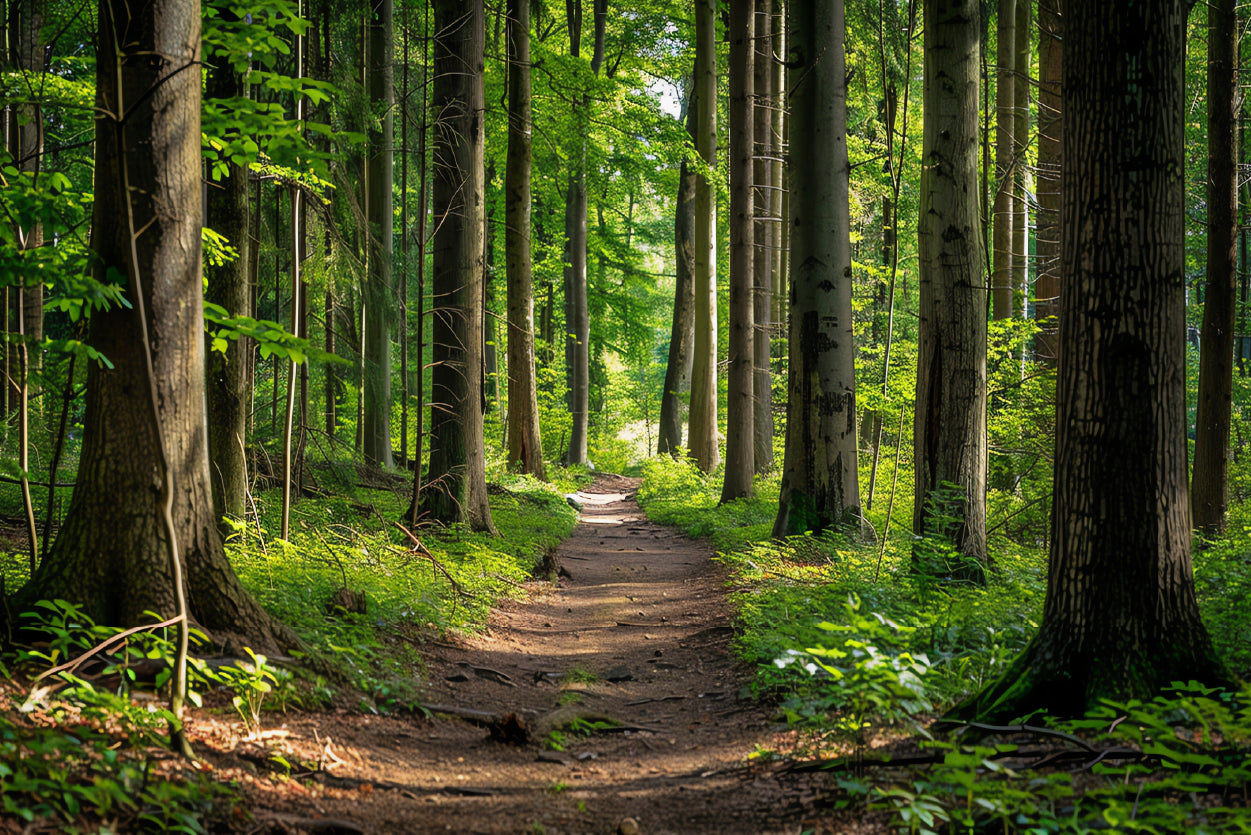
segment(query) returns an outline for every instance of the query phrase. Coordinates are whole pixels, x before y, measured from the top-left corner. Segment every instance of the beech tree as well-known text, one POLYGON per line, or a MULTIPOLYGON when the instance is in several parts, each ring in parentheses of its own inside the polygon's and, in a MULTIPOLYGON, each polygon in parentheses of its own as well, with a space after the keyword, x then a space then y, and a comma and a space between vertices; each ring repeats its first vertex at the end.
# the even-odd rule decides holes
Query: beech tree
POLYGON ((535 362, 531 238, 531 209, 532 131, 530 54, 530 0, 509 0, 508 12, 509 110, 506 179, 506 227, 505 234, 508 310, 508 464, 541 478, 545 473, 538 416, 535 362))
POLYGON ((697 173, 695 199, 695 331, 688 434, 688 452, 702 471, 709 472, 717 466, 720 457, 717 433, 718 392, 717 377, 717 361, 716 200, 710 177, 716 169, 717 150, 716 107, 716 18, 713 0, 696 0, 696 66, 694 82, 696 86, 696 144, 703 168, 697 173))
POLYGON ((1047 593, 1039 633, 1004 677, 962 708, 960 714, 1008 718, 1043 709, 1059 715, 1078 715, 1101 698, 1147 700, 1175 680, 1222 684, 1226 679, 1198 613, 1190 558, 1191 520, 1186 478, 1184 176, 1184 60, 1187 5, 1181 0, 1066 0, 1066 27, 1063 83, 1064 143, 1061 306, 1064 312, 1058 376, 1055 464, 1047 593))
POLYGON ((933 0, 924 5, 924 117, 919 229, 920 275, 916 410, 914 425, 915 475, 913 530, 917 536, 935 535, 950 540, 961 556, 957 564, 934 567, 966 580, 982 581, 987 558, 985 524, 986 460, 986 318, 987 296, 978 195, 978 110, 980 7, 976 0, 933 0))
POLYGON ((447 523, 464 522, 476 530, 495 531, 486 491, 482 409, 484 256, 483 251, 484 134, 483 125, 484 14, 482 0, 474 0, 467 10, 461 0, 437 0, 434 5, 435 40, 432 108, 438 121, 433 152, 433 213, 434 221, 432 290, 435 301, 432 331, 432 405, 429 459, 430 474, 423 497, 413 496, 413 502, 422 501, 434 519, 447 523))
POLYGON ((774 537, 861 524, 858 476, 854 365, 848 151, 846 141, 846 72, 844 52, 844 5, 842 0, 791 0, 789 5, 788 98, 791 104, 790 169, 792 173, 790 215, 793 273, 790 295, 790 352, 785 453, 778 514, 773 529, 774 537))
POLYGON ((150 619, 146 612, 175 613, 179 610, 168 536, 172 531, 181 560, 188 614, 217 641, 266 651, 297 646, 295 634, 271 618, 240 585, 225 556, 213 516, 204 407, 205 379, 201 267, 200 8, 195 0, 153 0, 145 5, 112 0, 100 3, 98 20, 95 167, 96 196, 92 232, 96 279, 111 283, 123 275, 132 304, 92 315, 89 342, 113 364, 112 370, 93 363, 88 374, 83 443, 77 481, 62 532, 21 595, 24 602, 58 597, 80 605, 99 623, 130 625, 150 619))
POLYGON ((773 138, 773 118, 781 104, 780 97, 773 87, 775 76, 773 53, 773 0, 755 0, 755 22, 753 68, 755 103, 753 109, 754 159, 753 170, 755 215, 753 273, 754 415, 753 420, 755 473, 770 472, 774 466, 774 422, 772 412, 771 339, 773 331, 772 298, 778 236, 776 219, 780 209, 779 189, 774 187, 773 173, 781 167, 774 159, 780 152, 773 138))

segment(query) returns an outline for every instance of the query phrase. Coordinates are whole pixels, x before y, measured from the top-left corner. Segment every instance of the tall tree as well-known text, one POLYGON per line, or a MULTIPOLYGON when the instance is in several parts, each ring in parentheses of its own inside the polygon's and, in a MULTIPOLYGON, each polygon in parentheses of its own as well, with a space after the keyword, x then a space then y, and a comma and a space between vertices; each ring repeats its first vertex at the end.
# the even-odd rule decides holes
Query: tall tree
POLYGON ((393 42, 393 0, 370 0, 367 33, 367 79, 371 110, 367 175, 368 273, 365 292, 364 375, 364 413, 363 446, 366 460, 376 465, 389 468, 393 465, 391 434, 391 336, 396 298, 392 283, 393 225, 394 93, 393 42))
MULTIPOLYGON (((575 140, 574 159, 567 192, 565 221, 566 237, 565 277, 566 347, 566 373, 570 411, 573 419, 569 442, 564 458, 566 464, 588 464, 587 445, 589 427, 590 347, 589 311, 587 304, 587 134, 589 123, 585 110, 588 105, 585 95, 578 94, 573 109, 579 132, 575 140)), ((590 67, 593 75, 598 76, 604 57, 604 43, 607 18, 607 0, 593 0, 593 49, 590 67)), ((566 0, 569 17, 570 51, 575 58, 580 56, 582 0, 566 0)))
POLYGON ((730 0, 730 163, 730 215, 729 358, 727 404, 726 461, 721 502, 752 495, 755 469, 754 396, 755 387, 754 300, 753 264, 755 255, 753 182, 754 166, 754 27, 755 17, 753 0, 730 0))
POLYGON ((696 180, 695 211, 695 329, 688 437, 688 451, 700 469, 710 473, 719 463, 717 415, 718 402, 717 363, 716 200, 712 180, 716 167, 717 150, 716 12, 714 0, 696 0, 696 143, 702 165, 696 180))
POLYGON ((1208 6, 1208 66, 1207 89, 1208 130, 1207 229, 1207 273, 1202 332, 1193 476, 1191 482, 1191 506, 1194 527, 1209 535, 1223 532, 1229 500, 1228 477, 1231 420, 1235 299, 1237 212, 1237 171, 1235 145, 1237 31, 1234 0, 1214 0, 1208 6))
POLYGON ((1013 228, 1014 213, 1013 208, 1014 103, 1015 85, 1012 80, 1015 57, 1015 16, 1017 0, 998 0, 996 67, 996 106, 995 181, 992 226, 993 254, 993 270, 991 278, 993 313, 995 319, 1011 318, 1013 312, 1012 264, 1013 228))
MULTIPOLYGON (((32 275, 23 276, 15 289, 6 288, 6 295, 12 311, 4 310, 6 321, 0 323, 0 329, 11 329, 12 339, 6 341, 6 365, 9 372, 0 385, 5 386, 9 409, 19 411, 19 402, 38 404, 37 390, 42 357, 44 287, 32 275)), ((42 32, 44 19, 44 0, 12 0, 6 21, 12 67, 24 75, 28 91, 40 89, 43 85, 34 77, 44 71, 42 32)), ((28 102, 8 106, 6 110, 12 122, 7 126, 8 149, 19 170, 38 176, 41 171, 44 151, 44 122, 42 110, 38 103, 28 102)), ((31 252, 44 245, 42 225, 35 223, 26 228, 15 230, 21 249, 31 252)))
POLYGON ((1060 216, 1062 152, 1061 138, 1063 122, 1061 107, 1062 67, 1062 0, 1040 0, 1038 8, 1039 53, 1038 133, 1036 250, 1037 276, 1035 284, 1035 318, 1043 322, 1036 340, 1035 355, 1040 362, 1054 367, 1058 353, 1058 336, 1060 253, 1060 216))
POLYGON ((924 5, 924 118, 919 230, 920 276, 916 411, 914 437, 916 479, 913 518, 914 534, 948 537, 963 559, 945 569, 961 579, 982 581, 987 558, 985 525, 986 459, 986 329, 987 297, 978 191, 978 107, 980 4, 975 0, 935 0, 924 5))
POLYGON ((1063 89, 1064 133, 1062 330, 1057 396, 1056 447, 1047 594, 1039 633, 1003 678, 963 708, 965 713, 1008 718, 1043 708, 1060 715, 1076 715, 1102 698, 1146 700, 1173 681, 1221 682, 1225 679, 1197 610, 1190 556, 1191 529, 1186 474, 1184 171, 1184 76, 1186 5, 1182 0, 1065 0, 1065 15, 1081 24, 1066 26, 1063 89))
POLYGON ((180 609, 168 550, 177 545, 190 615, 216 639, 265 650, 298 644, 291 631, 271 618, 241 586, 226 559, 213 517, 206 432, 201 257, 200 45, 200 7, 196 0, 153 0, 142 5, 112 0, 100 3, 98 23, 95 166, 96 197, 91 233, 98 281, 122 274, 132 306, 93 314, 89 342, 109 358, 113 369, 90 366, 81 461, 71 506, 56 543, 23 592, 24 599, 61 598, 80 604, 98 623, 131 624, 147 621, 146 612, 171 613, 180 609))
POLYGON ((538 416, 535 363, 531 236, 532 111, 531 104, 530 33, 530 0, 508 0, 508 49, 509 109, 506 178, 506 221, 505 238, 507 283, 508 361, 508 422, 509 464, 543 479, 545 475, 538 416))
POLYGON ((432 335, 432 406, 429 460, 430 478, 421 499, 434 519, 447 523, 464 522, 474 529, 495 532, 486 490, 482 403, 484 262, 483 258, 484 130, 484 0, 472 0, 467 10, 463 0, 436 0, 432 106, 439 123, 433 150, 433 213, 435 225, 431 282, 434 302, 432 335))
POLYGON ((774 158, 780 153, 773 140, 773 115, 780 104, 780 97, 773 88, 774 81, 772 0, 755 0, 755 52, 753 60, 754 88, 756 105, 753 109, 755 154, 753 176, 755 191, 755 214, 753 278, 754 342, 754 466, 757 473, 769 472, 774 467, 771 356, 771 339, 773 331, 772 300, 777 239, 777 216, 780 209, 780 197, 773 185, 773 171, 779 167, 774 158))
POLYGON ((788 96, 791 106, 791 171, 804 173, 792 178, 790 215, 793 276, 791 281, 787 425, 779 510, 773 530, 775 536, 861 525, 857 461, 849 191, 850 170, 846 140, 847 81, 844 52, 845 24, 843 0, 791 0, 789 5, 788 96))
MULTIPOLYGON (((657 454, 676 454, 683 441, 683 395, 689 392, 693 360, 694 321, 695 211, 696 172, 685 157, 681 161, 675 205, 674 234, 675 264, 675 299, 664 387, 661 398, 657 445, 657 454)), ((685 118, 687 131, 693 144, 695 140, 695 122, 697 107, 695 97, 696 86, 692 83, 687 97, 685 118)))
MULTIPOLYGON (((251 407, 251 388, 247 372, 251 343, 248 339, 230 340, 225 352, 210 351, 207 360, 207 398, 209 454, 214 514, 221 525, 223 517, 243 518, 245 512, 247 481, 246 437, 248 413, 251 407)), ((220 181, 207 183, 205 224, 228 240, 239 256, 223 265, 206 265, 206 301, 219 305, 231 316, 252 316, 250 277, 252 243, 249 234, 248 172, 244 166, 229 163, 220 181)), ((208 54, 209 70, 204 94, 211 98, 230 99, 244 95, 243 72, 247 67, 235 64, 229 54, 208 54)))
POLYGON ((1020 317, 1027 313, 1029 295, 1028 197, 1030 186, 1027 159, 1030 138, 1029 127, 1030 101, 1030 38, 1033 0, 1017 0, 1015 15, 1013 86, 1013 171, 1012 272, 1013 312, 1020 317))

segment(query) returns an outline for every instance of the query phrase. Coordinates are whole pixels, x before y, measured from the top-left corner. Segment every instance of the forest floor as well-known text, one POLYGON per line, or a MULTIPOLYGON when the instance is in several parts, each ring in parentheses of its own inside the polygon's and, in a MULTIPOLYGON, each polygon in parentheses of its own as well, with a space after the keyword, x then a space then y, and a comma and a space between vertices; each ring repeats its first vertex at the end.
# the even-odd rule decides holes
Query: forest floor
POLYGON ((732 610, 725 597, 725 572, 707 546, 647 521, 633 499, 638 480, 603 474, 577 497, 583 504, 581 523, 557 553, 563 576, 558 584, 534 583, 524 601, 505 603, 495 611, 485 632, 424 647, 423 700, 434 716, 371 716, 351 710, 266 716, 267 737, 260 743, 221 738, 222 725, 199 725, 200 751, 220 778, 238 772, 255 820, 243 828, 254 832, 485 833, 782 833, 851 831, 820 810, 823 776, 786 775, 766 759, 747 759, 757 749, 787 750, 794 738, 773 719, 769 707, 744 696, 754 671, 730 652, 732 610), (269 752, 280 754, 293 764, 291 779, 277 780, 265 773, 269 752), (499 741, 483 727, 485 722, 513 741, 499 741))

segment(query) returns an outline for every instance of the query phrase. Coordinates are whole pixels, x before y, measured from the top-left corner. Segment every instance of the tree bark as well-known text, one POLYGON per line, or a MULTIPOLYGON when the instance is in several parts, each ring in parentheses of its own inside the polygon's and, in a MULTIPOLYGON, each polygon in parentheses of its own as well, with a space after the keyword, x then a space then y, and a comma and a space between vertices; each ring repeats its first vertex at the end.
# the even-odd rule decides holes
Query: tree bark
POLYGON ((1015 85, 1012 80, 1015 57, 1015 15, 1017 0, 998 0, 996 70, 996 108, 995 185, 992 229, 994 262, 991 280, 993 317, 998 320, 1013 316, 1012 262, 1013 226, 1014 214, 1013 210, 1014 96, 1015 85))
MULTIPOLYGON (((675 299, 664 387, 661 398, 657 445, 657 454, 676 455, 683 442, 683 395, 689 392, 693 361, 695 240, 694 235, 696 174, 685 159, 681 163, 675 207, 674 233, 675 249, 675 299)), ((692 83, 687 103, 686 126, 691 142, 695 142, 696 86, 692 83)))
POLYGON ((530 3, 526 0, 508 0, 509 119, 506 176, 506 221, 505 238, 507 282, 508 359, 508 423, 509 465, 540 478, 546 478, 538 415, 535 364, 531 237, 532 124, 530 50, 530 3))
POLYGON ((1062 246, 1064 324, 1058 373, 1056 457, 1047 594, 1039 634, 1006 675, 959 711, 986 717, 1015 717, 1041 708, 1061 716, 1078 715, 1101 699, 1149 699, 1173 681, 1227 682, 1198 613, 1190 557, 1191 528, 1186 478, 1184 171, 1184 71, 1186 4, 1179 0, 1146 1, 1066 0, 1066 14, 1082 24, 1066 27, 1063 107, 1065 114, 1062 246))
POLYGON ((1040 0, 1038 10, 1039 50, 1038 161, 1037 190, 1038 204, 1036 231, 1037 278, 1035 284, 1035 319, 1041 323, 1035 343, 1036 361, 1055 368, 1058 355, 1058 327, 1060 282, 1060 220, 1063 115, 1061 110, 1062 66, 1062 0, 1040 0))
POLYGON ((364 370, 364 413, 363 452, 368 463, 385 468, 393 467, 391 432, 391 337, 396 299, 392 283, 393 230, 394 88, 393 53, 393 0, 371 0, 368 25, 367 64, 370 102, 376 117, 370 121, 367 185, 368 244, 369 248, 365 319, 364 370))
POLYGON ((1015 162, 1013 169, 1012 273, 1013 313, 1022 319, 1027 313, 1029 302, 1029 231, 1028 222, 1029 167, 1027 163, 1029 141, 1030 55, 1030 24, 1032 0, 1017 0, 1015 19, 1014 51, 1015 55, 1013 78, 1014 87, 1013 102, 1013 154, 1015 162))
POLYGON ((755 254, 753 182, 754 120, 754 5, 752 0, 730 0, 730 212, 729 363, 727 378, 726 462, 721 503, 753 495, 755 437, 754 428, 755 354, 754 331, 754 283, 753 270, 755 254))
POLYGON ((719 464, 718 427, 717 343, 716 220, 716 200, 711 178, 716 169, 717 145, 716 113, 716 40, 715 5, 713 0, 696 0, 696 132, 697 148, 705 170, 697 173, 695 203, 695 331, 688 439, 689 453, 701 471, 710 472, 719 464))
POLYGON ((495 532, 486 490, 482 408, 483 262, 484 16, 482 0, 474 0, 467 11, 462 0, 435 0, 433 107, 439 121, 433 152, 435 234, 433 244, 432 408, 429 461, 430 477, 421 498, 433 519, 446 523, 466 522, 472 529, 495 532))
POLYGON ((213 517, 206 431, 201 264, 199 4, 191 0, 157 0, 141 5, 112 0, 100 4, 97 61, 96 197, 91 248, 97 253, 96 278, 107 282, 112 269, 128 277, 128 293, 141 282, 152 342, 145 347, 137 321, 139 306, 98 313, 91 318, 91 344, 109 357, 115 368, 107 370, 93 364, 88 375, 84 437, 77 485, 61 535, 22 595, 24 602, 55 597, 78 603, 99 623, 128 626, 150 619, 144 612, 171 613, 176 604, 154 479, 163 438, 173 502, 173 519, 185 566, 183 573, 191 616, 217 640, 267 651, 296 646, 295 634, 271 618, 241 586, 226 559, 213 517), (159 409, 159 431, 145 394, 150 386, 144 349, 150 350, 159 409))
POLYGON ((988 558, 985 529, 986 455, 986 286, 978 198, 978 80, 979 4, 974 0, 935 0, 925 6, 924 120, 919 228, 920 276, 917 389, 914 440, 916 481, 913 516, 913 534, 949 540, 961 556, 955 564, 929 567, 959 579, 982 582, 988 558))
MULTIPOLYGON (((251 406, 251 393, 247 372, 247 363, 252 347, 251 339, 242 338, 229 341, 225 354, 209 350, 207 360, 207 395, 209 452, 214 518, 223 526, 223 517, 243 518, 248 485, 246 446, 248 412, 251 406)), ((249 283, 250 253, 248 175, 245 167, 231 164, 221 182, 208 182, 205 224, 228 240, 238 252, 237 259, 220 266, 206 265, 205 300, 223 307, 230 316, 250 316, 251 289, 249 283)), ((211 57, 205 93, 210 98, 228 99, 244 95, 243 79, 226 55, 211 57)))
POLYGON ((755 156, 753 176, 755 187, 755 252, 753 268, 754 354, 754 465, 756 474, 768 472, 774 468, 771 360, 771 338, 773 331, 772 298, 777 231, 776 218, 781 204, 773 187, 773 170, 779 166, 774 160, 780 151, 773 142, 772 113, 781 104, 771 85, 774 77, 772 49, 773 35, 772 0, 756 0, 755 19, 754 90, 755 94, 754 123, 755 156))
POLYGON ((791 239, 794 274, 791 287, 786 442, 778 513, 772 533, 777 537, 830 528, 862 528, 859 496, 855 396, 848 152, 846 142, 845 18, 843 0, 790 0, 788 59, 792 127, 791 170, 805 172, 791 183, 791 239))
POLYGON ((1201 343, 1195 452, 1191 494, 1191 506, 1194 527, 1210 537, 1223 532, 1229 501, 1228 478, 1230 444, 1234 335, 1237 211, 1237 172, 1235 148, 1236 66, 1237 31, 1234 0, 1214 0, 1209 6, 1207 105, 1208 110, 1207 255, 1207 275, 1201 343))

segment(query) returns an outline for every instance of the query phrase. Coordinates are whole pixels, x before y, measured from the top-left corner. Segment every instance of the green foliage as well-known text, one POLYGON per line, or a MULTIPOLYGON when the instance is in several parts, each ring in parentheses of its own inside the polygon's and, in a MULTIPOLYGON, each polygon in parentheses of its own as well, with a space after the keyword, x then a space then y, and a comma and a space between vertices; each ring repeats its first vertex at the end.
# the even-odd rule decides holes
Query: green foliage
POLYGON ((240 661, 237 665, 225 666, 215 671, 215 677, 233 691, 232 704, 243 722, 246 730, 251 737, 258 737, 261 731, 261 711, 264 701, 278 683, 278 678, 274 670, 268 666, 266 656, 257 654, 249 648, 244 648, 252 661, 240 661))
MULTIPOLYGON (((926 770, 884 779, 872 787, 872 807, 892 811, 895 824, 920 833, 987 831, 1041 835, 1048 833, 1138 832, 1159 835, 1181 832, 1222 833, 1251 831, 1251 811, 1245 806, 1245 793, 1251 781, 1251 709, 1246 688, 1236 695, 1181 682, 1151 702, 1105 703, 1083 719, 1063 724, 1063 732, 1080 733, 1088 750, 1073 749, 1091 775, 1078 780, 1064 767, 1042 767, 1045 756, 1026 753, 1013 743, 973 744, 939 740, 923 743, 922 748, 942 756, 941 762, 926 770), (1008 768, 1006 760, 1022 761, 1023 765, 1008 768)), ((1056 742, 1064 737, 1037 735, 1032 742, 1056 742)))
POLYGON ((802 654, 792 649, 773 661, 780 670, 798 661, 816 679, 811 696, 794 698, 783 703, 788 722, 815 725, 842 742, 863 750, 875 724, 886 725, 903 721, 915 725, 914 716, 933 709, 921 680, 932 665, 923 653, 912 654, 898 649, 901 637, 915 631, 877 613, 861 614, 861 600, 852 594, 844 604, 838 622, 822 621, 816 625, 821 631, 839 636, 832 646, 821 645, 807 648, 802 654))

